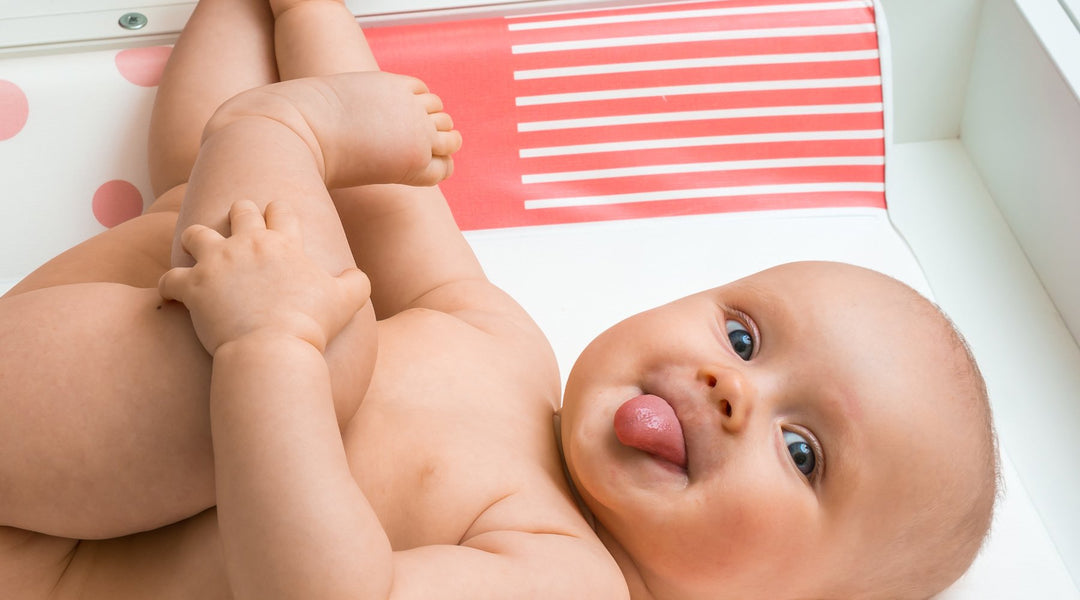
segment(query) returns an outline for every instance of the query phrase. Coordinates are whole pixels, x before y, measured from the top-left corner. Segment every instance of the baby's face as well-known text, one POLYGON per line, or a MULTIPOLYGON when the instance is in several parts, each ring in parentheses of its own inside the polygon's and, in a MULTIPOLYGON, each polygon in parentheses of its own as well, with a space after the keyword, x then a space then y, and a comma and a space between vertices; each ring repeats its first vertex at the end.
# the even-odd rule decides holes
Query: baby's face
POLYGON ((936 492, 971 475, 949 463, 970 428, 962 409, 946 399, 957 390, 955 348, 931 313, 895 282, 870 271, 832 263, 798 263, 772 269, 637 315, 606 331, 585 350, 569 377, 562 414, 563 446, 573 481, 599 522, 598 532, 627 574, 635 599, 840 597, 893 560, 903 560, 908 549, 893 542, 915 514, 936 509, 936 492))

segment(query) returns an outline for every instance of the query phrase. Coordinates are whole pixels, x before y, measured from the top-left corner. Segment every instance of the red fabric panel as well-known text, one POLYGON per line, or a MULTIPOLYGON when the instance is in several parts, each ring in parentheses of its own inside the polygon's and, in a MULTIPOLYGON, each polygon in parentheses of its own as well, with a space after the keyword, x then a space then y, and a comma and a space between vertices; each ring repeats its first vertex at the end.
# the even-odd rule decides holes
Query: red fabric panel
POLYGON ((466 143, 456 158, 456 173, 441 185, 461 228, 475 229, 765 209, 862 206, 885 208, 882 94, 872 3, 846 2, 831 11, 811 0, 726 0, 572 12, 366 29, 369 40, 384 70, 417 75, 442 97, 466 143), (599 66, 602 72, 580 73, 574 69, 599 66), (642 172, 611 171, 638 167, 642 172))

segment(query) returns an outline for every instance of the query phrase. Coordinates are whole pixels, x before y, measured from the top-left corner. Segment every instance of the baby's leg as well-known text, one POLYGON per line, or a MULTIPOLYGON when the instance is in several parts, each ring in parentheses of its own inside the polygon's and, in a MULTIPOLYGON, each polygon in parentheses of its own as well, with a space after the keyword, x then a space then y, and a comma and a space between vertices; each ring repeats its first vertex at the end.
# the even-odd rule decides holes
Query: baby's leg
POLYGON ((275 55, 281 80, 358 71, 378 71, 379 67, 360 28, 342 0, 269 0, 275 21, 275 55))
MULTIPOLYGON (((355 265, 335 209, 330 202, 309 202, 294 211, 302 218, 306 251, 334 274, 355 265)), ((215 45, 230 45, 222 40, 228 35, 218 24, 218 31, 208 32, 190 46, 182 48, 178 45, 177 50, 190 50, 174 72, 165 74, 178 77, 183 73, 189 85, 225 88, 229 84, 210 80, 204 84, 200 80, 218 59, 215 45)), ((185 201, 180 211, 177 234, 189 225, 196 223, 207 224, 225 233, 229 204, 220 200, 220 195, 212 193, 188 194, 190 198, 199 198, 198 202, 185 201)), ((186 180, 186 173, 191 170, 199 138, 195 136, 161 160, 154 171, 165 185, 186 180), (168 176, 168 164, 178 164, 177 176, 168 176)), ((155 109, 157 113, 174 112, 185 118, 205 123, 218 105, 189 108, 180 97, 175 106, 169 104, 155 109)), ((277 76, 272 36, 268 35, 255 40, 260 65, 270 71, 259 76, 277 76)), ((266 0, 258 0, 262 3, 258 15, 263 31, 278 30, 266 0)), ((179 235, 175 235, 171 255, 173 265, 187 265, 190 260, 179 246, 179 235)), ((165 139, 171 138, 168 126, 175 118, 162 118, 163 125, 151 131, 165 139)), ((340 21, 323 20, 324 30, 319 35, 335 36, 334 26, 340 21)), ((262 207, 267 202, 257 194, 257 182, 253 182, 256 186, 249 197, 262 207)), ((284 168, 304 168, 308 165, 293 166, 283 164, 284 168)), ((324 73, 308 73, 304 76, 319 75, 324 73)), ((359 30, 348 16, 354 30, 359 30)), ((246 152, 245 148, 238 148, 236 152, 246 152)), ((162 203, 166 206, 175 206, 175 203, 162 203)), ((311 197, 299 193, 297 197, 311 197)), ((345 10, 344 4, 336 7, 345 10)), ((302 46, 296 52, 303 52, 302 46)))
MULTIPOLYGON (((439 188, 392 185, 374 185, 331 190, 356 263, 372 280, 372 301, 381 319, 415 304, 415 300, 447 281, 485 278, 470 248, 461 235, 439 188)), ((279 73, 283 80, 345 72, 377 70, 378 65, 359 26, 341 0, 269 0, 275 16, 275 49, 279 73)))
MULTIPOLYGON (((218 107, 238 93, 278 81, 273 44, 273 18, 265 0, 200 0, 173 49, 158 89, 151 119, 148 149, 150 175, 155 197, 160 197, 177 186, 187 182, 197 156, 204 127, 218 107)), ((180 204, 168 202, 174 212, 180 204)))
POLYGON ((78 538, 112 537, 167 524, 199 512, 214 504, 213 467, 207 410, 209 359, 193 334, 187 313, 178 305, 163 305, 156 291, 157 280, 169 266, 171 242, 179 206, 205 124, 217 106, 240 91, 276 80, 272 46, 272 16, 264 0, 201 0, 170 57, 157 97, 150 140, 150 160, 156 194, 165 191, 148 213, 104 232, 60 255, 27 277, 0 301, 0 433, 0 524, 78 538))
POLYGON ((155 200, 143 215, 112 228, 59 255, 28 276, 7 294, 14 295, 36 289, 74 283, 101 282, 123 283, 137 287, 154 287, 159 277, 170 265, 170 252, 176 216, 198 149, 203 129, 212 114, 224 101, 245 90, 277 81, 273 44, 273 19, 265 0, 200 0, 172 52, 159 86, 151 119, 148 152, 151 181, 155 200))
MULTIPOLYGON (((161 301, 155 290, 112 284, 85 284, 33 290, 0 301, 0 431, 0 524, 65 537, 113 537, 179 520, 213 504, 213 475, 207 418, 208 359, 193 336, 186 312, 180 305, 161 301)), ((444 176, 436 146, 453 152, 456 134, 441 131, 427 107, 435 101, 415 79, 369 72, 285 83, 240 94, 212 118, 193 174, 189 196, 201 207, 201 196, 230 203, 253 194, 261 200, 330 205, 325 182, 352 185, 402 180, 433 184, 444 176)), ((369 311, 353 320, 326 351, 341 426, 352 413, 340 405, 360 402, 373 366, 373 319, 369 311)))
POLYGON ((164 303, 154 289, 140 289, 108 282, 53 286, 0 299, 0 415, 0 524, 67 538, 91 539, 114 537, 173 523, 214 505, 213 467, 208 408, 210 360, 195 337, 187 313, 180 305, 164 303))

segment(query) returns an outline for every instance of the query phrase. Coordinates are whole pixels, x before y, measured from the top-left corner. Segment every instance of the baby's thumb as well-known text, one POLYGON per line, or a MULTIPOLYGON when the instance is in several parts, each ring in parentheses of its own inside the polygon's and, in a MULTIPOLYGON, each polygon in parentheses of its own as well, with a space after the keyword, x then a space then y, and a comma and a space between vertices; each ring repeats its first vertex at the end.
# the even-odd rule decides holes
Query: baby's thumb
POLYGON ((346 299, 355 310, 359 310, 369 300, 371 292, 371 286, 370 281, 366 274, 359 269, 355 268, 349 268, 342 272, 337 278, 338 281, 345 294, 346 299))
POLYGON ((191 269, 187 267, 178 267, 166 271, 159 279, 158 286, 158 290, 163 299, 183 302, 183 295, 191 269))

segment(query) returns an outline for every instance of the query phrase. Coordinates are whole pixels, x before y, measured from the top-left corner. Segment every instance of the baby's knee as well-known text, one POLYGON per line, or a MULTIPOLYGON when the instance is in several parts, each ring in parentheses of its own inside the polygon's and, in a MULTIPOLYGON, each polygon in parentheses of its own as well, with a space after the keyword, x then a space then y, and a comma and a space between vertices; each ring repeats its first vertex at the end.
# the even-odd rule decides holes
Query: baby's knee
POLYGON ((323 178, 327 177, 326 154, 332 154, 338 138, 357 134, 348 124, 348 112, 352 107, 343 102, 332 77, 319 77, 280 82, 242 92, 223 103, 208 121, 203 133, 203 144, 215 136, 222 135, 239 125, 258 123, 268 127, 280 127, 288 131, 304 144, 312 156, 323 178))
POLYGON ((222 104, 211 117, 204 128, 202 140, 204 144, 210 139, 225 132, 239 123, 254 120, 285 127, 315 150, 318 148, 318 141, 304 115, 303 105, 311 100, 304 95, 309 95, 301 81, 273 84, 245 91, 231 98, 222 104))

